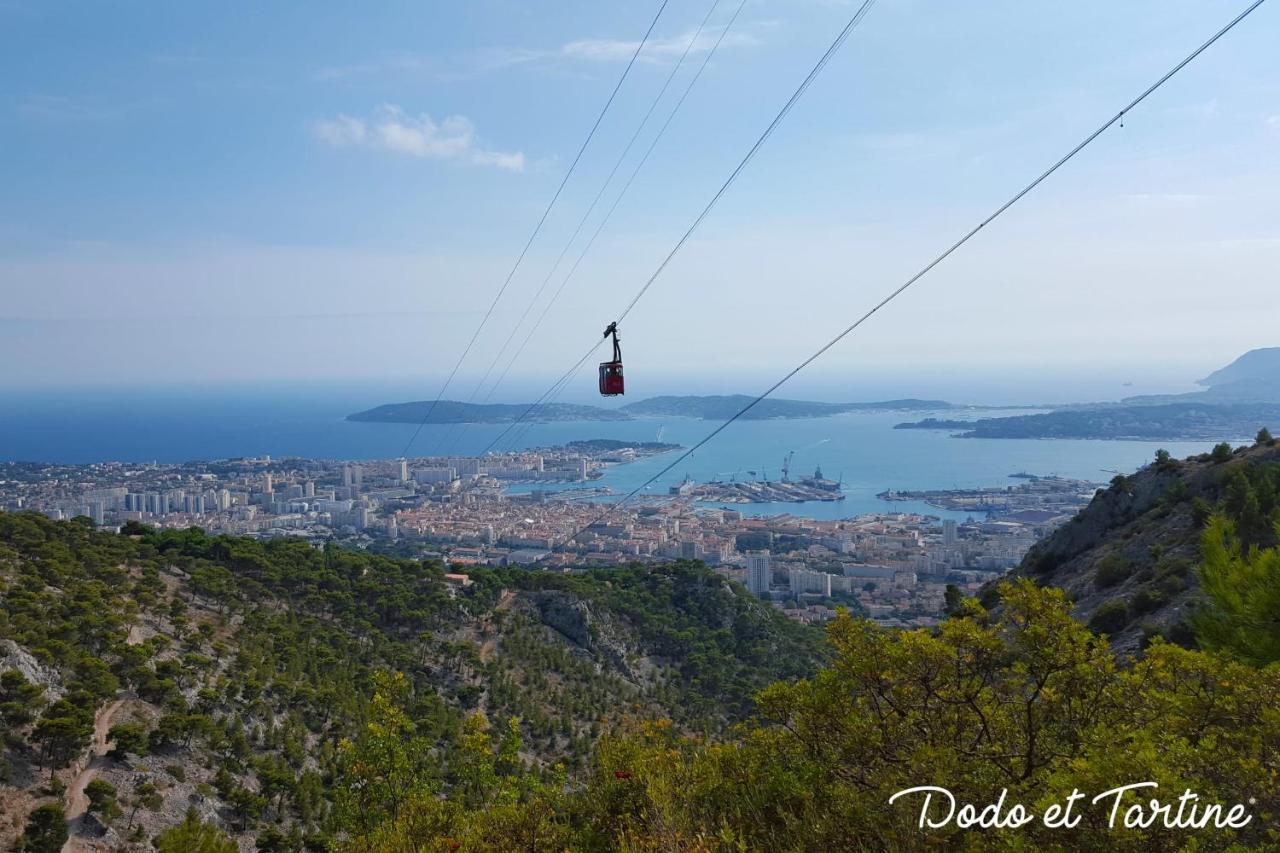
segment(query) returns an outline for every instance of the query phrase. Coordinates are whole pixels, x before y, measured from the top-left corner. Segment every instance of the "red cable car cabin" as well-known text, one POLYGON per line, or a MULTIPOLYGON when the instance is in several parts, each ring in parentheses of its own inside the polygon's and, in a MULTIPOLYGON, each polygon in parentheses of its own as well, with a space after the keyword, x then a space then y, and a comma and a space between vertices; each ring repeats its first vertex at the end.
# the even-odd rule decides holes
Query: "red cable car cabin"
POLYGON ((602 396, 616 396, 624 394, 624 379, 622 358, 616 328, 616 321, 603 332, 605 337, 612 337, 613 351, 613 360, 599 364, 599 391, 602 396))

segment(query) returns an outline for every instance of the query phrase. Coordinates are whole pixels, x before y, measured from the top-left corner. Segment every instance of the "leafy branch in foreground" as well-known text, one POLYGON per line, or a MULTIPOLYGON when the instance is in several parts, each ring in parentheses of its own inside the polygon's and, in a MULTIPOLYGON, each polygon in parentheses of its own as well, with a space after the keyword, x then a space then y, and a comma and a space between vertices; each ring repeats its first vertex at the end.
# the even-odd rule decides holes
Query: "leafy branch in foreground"
MULTIPOLYGON (((1221 650, 1250 663, 1262 665, 1280 661, 1280 547, 1262 548, 1255 545, 1245 549, 1238 536, 1233 522, 1222 516, 1214 516, 1202 535, 1200 581, 1208 601, 1193 619, 1199 641, 1207 648, 1221 650)), ((1280 524, 1275 534, 1280 539, 1280 524)))
MULTIPOLYGON (((398 814, 352 837, 353 849, 387 850, 420 849, 633 850, 848 849, 851 839, 870 849, 914 849, 935 845, 976 845, 984 849, 1097 849, 1180 850, 1190 842, 1187 833, 1156 824, 1140 829, 1111 828, 1096 810, 1074 830, 1048 829, 1037 823, 1013 830, 918 829, 918 804, 888 805, 889 796, 904 788, 926 784, 946 787, 960 802, 993 803, 1002 795, 1040 810, 1077 790, 1097 794, 1130 781, 1154 781, 1172 799, 1188 788, 1210 802, 1247 803, 1257 819, 1242 830, 1208 830, 1196 835, 1197 850, 1275 843, 1270 826, 1280 808, 1280 742, 1280 665, 1259 670, 1217 654, 1188 650, 1156 641, 1132 667, 1117 663, 1106 640, 1072 619, 1064 593, 1023 581, 1003 585, 1001 610, 989 612, 969 600, 938 630, 890 632, 844 615, 828 629, 834 662, 811 679, 772 685, 759 696, 760 714, 725 741, 683 736, 666 722, 619 723, 598 743, 590 774, 572 789, 534 777, 515 765, 484 778, 481 797, 466 789, 468 774, 453 776, 453 787, 416 791, 398 814)), ((482 770, 495 762, 488 739, 479 738, 462 751, 480 758, 482 770)))

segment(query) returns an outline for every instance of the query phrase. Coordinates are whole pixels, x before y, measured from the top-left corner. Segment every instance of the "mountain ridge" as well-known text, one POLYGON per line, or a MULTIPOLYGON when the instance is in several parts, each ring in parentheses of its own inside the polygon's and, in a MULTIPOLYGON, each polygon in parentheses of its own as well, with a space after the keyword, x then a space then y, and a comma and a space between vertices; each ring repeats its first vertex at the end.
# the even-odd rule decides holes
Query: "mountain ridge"
POLYGON ((1280 446, 1266 441, 1233 449, 1222 443, 1212 453, 1176 460, 1163 455, 1134 474, 1117 476, 1108 488, 1099 490, 1090 504, 1067 523, 1032 547, 1011 576, 1033 578, 1037 583, 1064 589, 1072 599, 1074 616, 1111 635, 1112 647, 1121 652, 1135 652, 1156 633, 1181 644, 1194 644, 1189 620, 1203 599, 1196 570, 1204 527, 1213 512, 1223 512, 1240 527, 1247 545, 1276 545, 1275 524, 1280 523, 1280 446))

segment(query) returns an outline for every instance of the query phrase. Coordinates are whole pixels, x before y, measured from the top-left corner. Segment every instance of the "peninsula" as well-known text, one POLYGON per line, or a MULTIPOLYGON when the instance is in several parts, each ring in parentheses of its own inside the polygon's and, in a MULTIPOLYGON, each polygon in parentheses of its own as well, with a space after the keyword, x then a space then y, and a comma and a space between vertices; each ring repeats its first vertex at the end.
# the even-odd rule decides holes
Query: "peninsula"
POLYGON ((1042 438, 1158 440, 1233 440, 1251 437, 1262 427, 1280 423, 1280 347, 1249 351, 1227 366, 1198 381, 1206 390, 1181 394, 1128 397, 1118 402, 1056 407, 1050 412, 1006 417, 985 418, 969 421, 934 417, 895 425, 896 429, 948 430, 963 438, 1042 438))
MULTIPOLYGON (((534 422, 593 421, 627 421, 642 417, 684 417, 711 420, 727 419, 755 399, 746 395, 719 395, 715 396, 662 396, 645 399, 614 409, 590 405, 555 403, 533 408, 533 404, 475 404, 449 400, 425 401, 386 404, 346 416, 348 421, 383 423, 422 423, 435 424, 478 423, 499 424, 524 419, 534 422)), ((907 411, 924 412, 959 408, 951 403, 935 400, 903 399, 877 402, 833 403, 767 398, 743 415, 743 419, 756 420, 824 417, 851 412, 888 411, 907 411)))

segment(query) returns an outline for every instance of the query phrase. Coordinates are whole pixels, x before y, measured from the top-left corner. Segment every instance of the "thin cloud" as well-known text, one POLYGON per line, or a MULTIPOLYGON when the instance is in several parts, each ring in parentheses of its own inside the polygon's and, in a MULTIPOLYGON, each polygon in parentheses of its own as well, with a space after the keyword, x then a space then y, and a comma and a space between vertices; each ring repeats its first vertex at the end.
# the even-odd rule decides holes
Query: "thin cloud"
POLYGON ((343 114, 315 123, 314 134, 322 141, 336 148, 363 147, 425 159, 467 162, 480 166, 492 166, 509 171, 522 172, 526 162, 522 152, 505 152, 486 149, 479 144, 472 121, 462 116, 449 116, 438 122, 425 113, 414 117, 395 105, 382 105, 369 120, 343 114))
MULTIPOLYGON (((719 30, 705 29, 695 37, 695 30, 690 30, 680 35, 663 39, 649 39, 638 57, 641 61, 662 62, 681 56, 688 47, 690 55, 707 52, 715 45, 719 35, 719 30)), ((603 62, 627 61, 636 51, 640 43, 634 40, 600 39, 586 39, 566 43, 555 54, 566 58, 603 62)), ((742 32, 725 36, 721 46, 743 46, 759 44, 759 40, 754 36, 742 32)))
MULTIPOLYGON (((313 74, 317 82, 336 82, 358 77, 388 74, 425 74, 441 81, 465 79, 514 67, 535 64, 551 65, 616 63, 629 60, 640 44, 637 40, 595 38, 574 40, 550 49, 499 47, 480 49, 461 59, 457 67, 449 70, 430 57, 412 53, 398 53, 364 62, 322 68, 313 74)), ((653 64, 664 64, 678 60, 688 47, 691 57, 710 51, 719 39, 722 28, 708 27, 695 37, 693 28, 672 37, 648 39, 637 61, 653 64)), ((741 31, 725 35, 720 48, 759 45, 762 39, 750 33, 741 31)), ((740 25, 739 30, 749 28, 757 31, 773 24, 761 21, 753 25, 740 25)))

